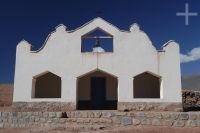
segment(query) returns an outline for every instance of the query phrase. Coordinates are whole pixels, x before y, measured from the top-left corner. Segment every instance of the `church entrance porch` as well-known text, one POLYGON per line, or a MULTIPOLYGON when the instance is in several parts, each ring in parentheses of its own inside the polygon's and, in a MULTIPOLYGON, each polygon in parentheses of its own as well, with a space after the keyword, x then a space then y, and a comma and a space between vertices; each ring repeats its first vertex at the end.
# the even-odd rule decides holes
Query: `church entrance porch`
POLYGON ((109 74, 105 72, 99 70, 95 70, 82 76, 77 79, 77 109, 82 110, 116 110, 117 108, 117 90, 118 86, 117 79, 116 77, 109 74))

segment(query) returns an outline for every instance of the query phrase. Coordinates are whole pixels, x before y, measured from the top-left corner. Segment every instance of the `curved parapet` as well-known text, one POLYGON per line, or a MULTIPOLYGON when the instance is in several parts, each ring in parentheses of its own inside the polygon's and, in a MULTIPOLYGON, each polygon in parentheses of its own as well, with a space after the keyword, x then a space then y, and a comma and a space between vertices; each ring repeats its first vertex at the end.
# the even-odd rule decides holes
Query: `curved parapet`
POLYGON ((32 45, 28 42, 25 40, 23 40, 19 42, 17 46, 17 53, 20 52, 21 53, 22 51, 22 53, 26 52, 30 52, 32 47, 32 45))
POLYGON ((169 41, 162 46, 162 50, 165 51, 172 51, 172 49, 176 51, 173 52, 178 52, 179 55, 179 45, 176 41, 172 40, 171 40, 169 41))
POLYGON ((139 32, 140 31, 140 27, 137 23, 133 23, 130 27, 129 30, 132 32, 139 32))
POLYGON ((51 32, 47 37, 43 45, 42 46, 42 47, 35 51, 32 51, 33 53, 37 53, 44 49, 48 42, 51 38, 55 38, 53 36, 56 34, 65 35, 65 33, 67 33, 66 29, 68 28, 63 24, 59 24, 59 25, 55 27, 55 31, 51 32))
POLYGON ((61 32, 66 32, 67 27, 63 24, 59 24, 59 25, 55 27, 56 31, 61 32))

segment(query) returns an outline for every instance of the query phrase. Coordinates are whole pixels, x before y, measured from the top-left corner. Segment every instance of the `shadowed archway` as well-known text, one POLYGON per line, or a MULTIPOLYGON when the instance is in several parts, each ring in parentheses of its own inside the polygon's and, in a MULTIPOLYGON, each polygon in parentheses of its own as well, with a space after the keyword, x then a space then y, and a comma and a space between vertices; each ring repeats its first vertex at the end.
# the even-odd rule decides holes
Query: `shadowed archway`
POLYGON ((84 110, 113 110, 117 109, 117 92, 118 84, 117 77, 107 73, 100 70, 96 70, 85 74, 84 75, 77 78, 77 109, 84 110))
POLYGON ((134 77, 133 83, 134 95, 133 93, 135 99, 136 98, 160 98, 160 87, 161 77, 149 72, 146 72, 139 74, 134 77))
POLYGON ((61 98, 61 77, 58 76, 52 73, 47 71, 47 72, 42 73, 34 77, 33 76, 33 81, 32 85, 33 83, 32 94, 32 98, 61 98))

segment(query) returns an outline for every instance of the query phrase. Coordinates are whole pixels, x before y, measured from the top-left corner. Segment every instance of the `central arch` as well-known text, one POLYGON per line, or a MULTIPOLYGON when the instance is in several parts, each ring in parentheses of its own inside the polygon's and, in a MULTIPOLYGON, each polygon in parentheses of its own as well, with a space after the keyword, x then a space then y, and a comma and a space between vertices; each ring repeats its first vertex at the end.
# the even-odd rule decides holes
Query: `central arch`
POLYGON ((90 72, 83 75, 77 78, 77 109, 82 110, 113 110, 117 109, 117 99, 118 93, 117 95, 118 82, 117 77, 110 74, 106 72, 100 70, 97 70, 90 72))

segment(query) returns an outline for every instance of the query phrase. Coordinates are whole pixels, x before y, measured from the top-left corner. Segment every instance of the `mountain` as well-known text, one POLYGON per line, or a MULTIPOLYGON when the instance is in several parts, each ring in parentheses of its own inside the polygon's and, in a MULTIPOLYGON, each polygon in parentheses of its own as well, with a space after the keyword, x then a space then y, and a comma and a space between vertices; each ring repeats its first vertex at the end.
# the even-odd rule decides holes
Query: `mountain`
POLYGON ((185 76, 182 76, 182 89, 187 89, 191 90, 200 91, 200 73, 198 73, 194 74, 185 76))

